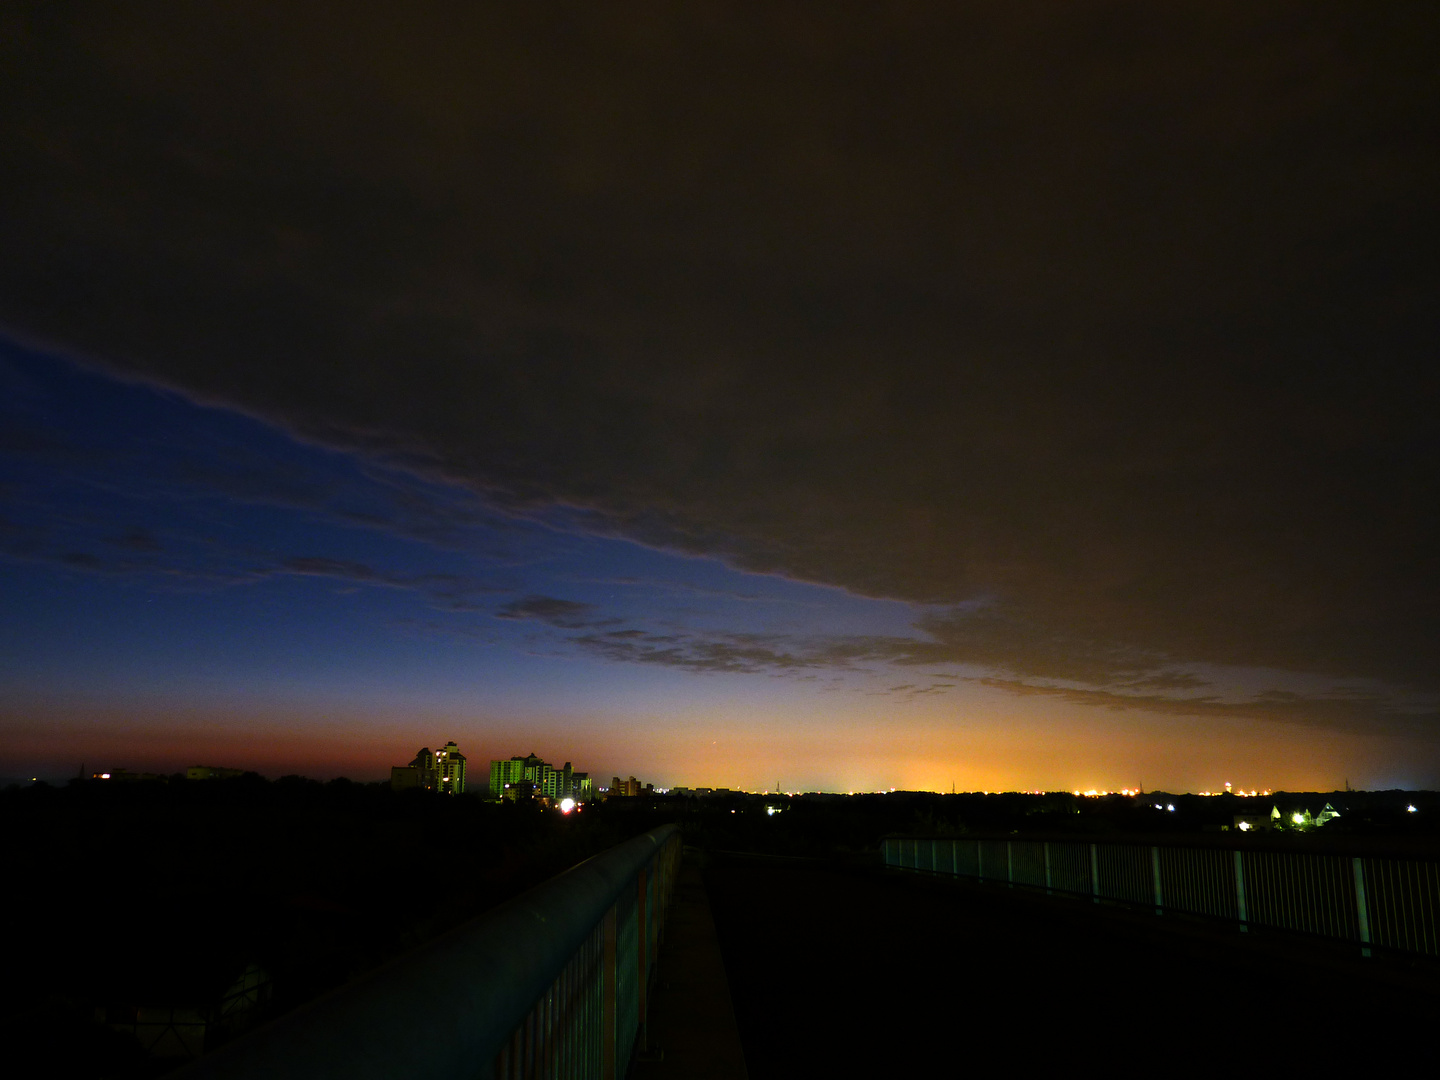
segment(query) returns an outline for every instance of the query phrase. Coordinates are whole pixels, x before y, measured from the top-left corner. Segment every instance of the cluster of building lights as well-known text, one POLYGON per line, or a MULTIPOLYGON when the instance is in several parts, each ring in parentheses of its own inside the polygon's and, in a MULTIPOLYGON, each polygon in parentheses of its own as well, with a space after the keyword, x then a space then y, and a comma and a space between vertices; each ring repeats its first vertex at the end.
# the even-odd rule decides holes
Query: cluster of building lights
POLYGON ((1227 794, 1231 794, 1240 797, 1260 797, 1269 796, 1273 793, 1269 789, 1244 791, 1245 790, 1232 790, 1228 784, 1223 791, 1203 791, 1196 794, 1202 796, 1217 796, 1227 794))
MULTIPOLYGON (((1116 795, 1133 797, 1143 795, 1143 791, 1136 789, 1120 789, 1116 791, 1089 789, 1084 791, 1076 789, 1071 792, 1074 797, 1101 797, 1116 795)), ((1196 793, 1201 796, 1217 796, 1225 794, 1231 794, 1241 797, 1249 797, 1268 796, 1273 793, 1268 789, 1247 791, 1241 790, 1232 790, 1228 783, 1223 791, 1203 791, 1196 793)), ((1029 794, 1045 794, 1042 792, 1029 792, 1029 794)))

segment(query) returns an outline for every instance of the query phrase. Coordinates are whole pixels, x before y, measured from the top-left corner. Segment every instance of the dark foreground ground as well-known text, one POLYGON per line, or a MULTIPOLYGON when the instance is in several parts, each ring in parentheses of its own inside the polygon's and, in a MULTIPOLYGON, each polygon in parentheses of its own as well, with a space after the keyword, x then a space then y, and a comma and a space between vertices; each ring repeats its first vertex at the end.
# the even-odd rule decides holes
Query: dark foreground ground
POLYGON ((1440 1002, 1432 972, 1285 940, 1169 921, 1158 931, 1156 918, 1091 905, 832 863, 713 855, 703 874, 714 915, 750 1078, 951 1075, 977 1068, 1192 1075, 1199 1069, 1287 1070, 1301 1066, 1403 1063, 1407 1075, 1433 1075, 1440 1002))

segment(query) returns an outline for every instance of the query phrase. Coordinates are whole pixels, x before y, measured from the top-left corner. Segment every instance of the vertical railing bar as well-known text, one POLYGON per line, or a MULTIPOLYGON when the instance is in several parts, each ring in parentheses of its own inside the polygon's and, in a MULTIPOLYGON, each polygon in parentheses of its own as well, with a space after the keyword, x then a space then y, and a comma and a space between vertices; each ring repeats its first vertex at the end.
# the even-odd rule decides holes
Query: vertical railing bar
POLYGON ((556 1030, 558 999, 555 989, 553 988, 547 995, 545 1037, 544 1075, 547 1080, 555 1080, 554 1058, 557 1034, 556 1030))
POLYGON ((534 1041, 535 1011, 533 1007, 526 1018, 522 1061, 521 1068, 525 1077, 533 1077, 534 1067, 534 1041))
MULTIPOLYGON (((1409 902, 1412 893, 1408 887, 1409 881, 1409 874, 1403 875, 1407 886, 1404 890, 1396 886, 1393 890, 1398 899, 1402 900, 1403 922, 1405 929, 1405 947, 1410 951, 1416 951, 1411 947, 1418 941, 1419 935, 1416 930, 1416 921, 1414 911, 1415 905, 1409 902)), ((1393 876, 1399 877, 1399 868, 1409 864, 1395 861, 1396 871, 1393 876)))
POLYGON ((1372 865, 1379 872, 1372 874, 1372 882, 1378 895, 1372 902, 1369 895, 1371 890, 1367 888, 1367 908, 1373 909, 1374 913, 1371 930, 1373 939, 1381 941, 1394 940, 1403 934, 1403 921, 1398 912, 1395 895, 1396 890, 1386 887, 1389 883, 1383 880, 1383 860, 1372 860, 1372 865))
POLYGON ((1365 887, 1362 859, 1357 856, 1352 861, 1354 878, 1357 919, 1362 956, 1367 957, 1371 956, 1369 915, 1365 887))
POLYGON ((616 1080, 616 1037, 615 1027, 618 1011, 616 1007, 617 911, 613 904, 605 916, 601 979, 600 1048, 601 1052, 602 1080, 616 1080))
POLYGON ((1248 932, 1248 914, 1245 878, 1242 851, 1236 850, 1234 854, 1235 891, 1239 926, 1241 932, 1248 932))
POLYGON ((1422 910, 1426 916, 1422 938, 1423 951, 1434 954, 1437 950, 1436 915, 1434 900, 1435 892, 1434 874, 1423 863, 1419 873, 1424 883, 1417 891, 1419 899, 1423 904, 1422 910))
POLYGON ((637 895, 637 990, 636 1013, 638 1044, 642 1051, 647 1049, 647 1006, 649 914, 647 874, 643 868, 639 873, 637 895))
MULTIPOLYGON (((1405 930, 1404 945, 1408 947, 1417 937, 1414 928, 1413 904, 1405 903, 1410 897, 1410 889, 1386 886, 1394 895, 1401 913, 1400 921, 1405 930)), ((1395 864, 1395 873, 1386 877, 1400 877, 1400 869, 1404 864, 1397 860, 1395 864)), ((1408 885, 1408 875, 1405 879, 1408 885)))

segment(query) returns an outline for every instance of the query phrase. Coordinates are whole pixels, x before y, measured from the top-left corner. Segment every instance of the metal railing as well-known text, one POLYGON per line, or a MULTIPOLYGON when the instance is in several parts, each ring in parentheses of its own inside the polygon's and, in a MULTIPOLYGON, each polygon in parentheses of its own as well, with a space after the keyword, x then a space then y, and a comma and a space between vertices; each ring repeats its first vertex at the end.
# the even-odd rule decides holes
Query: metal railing
POLYGON ((893 837, 883 840, 882 857, 887 867, 1017 886, 1054 893, 1233 922, 1243 931, 1255 926, 1295 932, 1357 944, 1367 957, 1374 948, 1440 958, 1440 864, 1428 861, 1327 854, 1054 840, 893 837))
POLYGON ((203 1058, 174 1075, 190 1080, 293 1080, 324 1078, 481 1078, 499 1080, 620 1080, 644 1041, 648 991, 681 848, 679 828, 668 824, 602 853, 401 958, 203 1058))

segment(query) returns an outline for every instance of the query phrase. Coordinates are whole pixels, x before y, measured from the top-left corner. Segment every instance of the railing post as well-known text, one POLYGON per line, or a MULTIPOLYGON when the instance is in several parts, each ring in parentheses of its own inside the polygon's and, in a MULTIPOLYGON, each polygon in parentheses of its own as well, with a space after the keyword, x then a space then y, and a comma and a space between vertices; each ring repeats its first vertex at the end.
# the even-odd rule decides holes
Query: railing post
POLYGON ((1045 882, 1047 895, 1052 895, 1052 874, 1050 856, 1050 844, 1046 840, 1043 845, 1044 855, 1045 882))
POLYGON ((983 849, 983 842, 977 839, 976 842, 976 851, 977 857, 976 861, 977 869, 977 881, 983 884, 984 878, 983 849))
POLYGON ((1152 846, 1152 867, 1155 914, 1160 916, 1163 912, 1163 897, 1159 851, 1158 846, 1152 846))
POLYGON ((1006 840, 1007 870, 1007 887, 1013 888, 1013 845, 1011 841, 1006 840))
POLYGON ((636 1005, 639 1049, 643 1051, 648 1050, 647 1033, 647 1006, 649 935, 647 912, 647 870, 643 868, 638 872, 637 895, 637 1001, 636 1005))
POLYGON ((951 875, 959 878, 958 859, 958 840, 952 839, 951 844, 952 849, 951 858, 951 875))
POLYGON ((1091 843, 1090 848, 1091 876, 1092 886, 1092 899, 1094 903, 1099 903, 1100 893, 1098 866, 1098 851, 1096 843, 1091 843))
POLYGON ((617 1010, 616 1005, 617 985, 617 908, 612 905, 604 918, 602 970, 601 1049, 602 1053, 601 1072, 602 1080, 616 1080, 616 1030, 617 1010))
POLYGON ((1357 910, 1358 930, 1361 943, 1361 955, 1369 958, 1372 954, 1367 898, 1364 881, 1363 860, 1359 857, 1353 857, 1352 862, 1357 910))
POLYGON ((1233 852, 1237 908, 1240 932, 1248 932, 1248 918, 1245 881, 1243 867, 1242 853, 1238 850, 1233 852))

